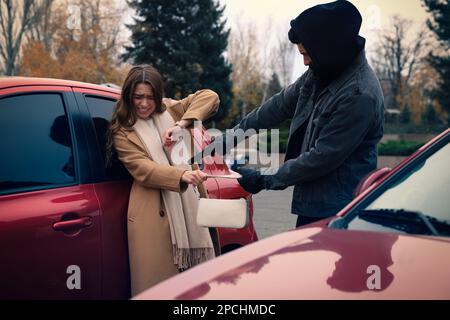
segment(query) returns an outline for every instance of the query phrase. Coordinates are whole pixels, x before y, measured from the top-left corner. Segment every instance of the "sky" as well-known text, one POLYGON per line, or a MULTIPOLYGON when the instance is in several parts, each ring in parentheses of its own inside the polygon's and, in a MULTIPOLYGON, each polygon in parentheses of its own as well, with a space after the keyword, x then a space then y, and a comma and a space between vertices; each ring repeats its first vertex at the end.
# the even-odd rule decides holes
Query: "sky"
MULTIPOLYGON (((310 0, 217 0, 221 5, 225 5, 224 18, 226 18, 228 26, 232 31, 237 28, 237 21, 240 25, 248 23, 256 27, 260 34, 260 39, 274 43, 278 37, 285 37, 288 42, 287 35, 290 20, 296 17, 304 10, 315 5, 330 2, 330 0, 326 1, 310 0), (271 25, 272 34, 267 34, 268 29, 267 25, 271 25)), ((417 30, 422 22, 423 24, 429 15, 421 5, 421 0, 350 0, 359 10, 363 18, 360 35, 366 38, 366 49, 370 50, 371 46, 377 41, 377 35, 382 30, 388 27, 390 18, 395 14, 413 21, 417 30)), ((295 56, 291 81, 295 81, 306 69, 299 54, 295 56)), ((132 11, 129 9, 123 20, 128 23, 131 21, 132 11)), ((125 29, 126 37, 129 37, 129 32, 125 29)), ((115 0, 122 4, 124 0, 115 0)))
MULTIPOLYGON (((271 18, 280 25, 284 23, 288 26, 290 20, 296 17, 299 13, 308 8, 315 5, 329 2, 330 1, 304 0, 219 0, 220 4, 226 4, 225 15, 231 20, 239 16, 249 21, 261 23, 267 20, 267 18, 271 18)), ((385 25, 391 15, 398 14, 417 21, 422 21, 426 19, 427 15, 425 11, 421 6, 421 0, 353 0, 351 1, 359 10, 363 18, 363 31, 368 27, 372 27, 378 14, 381 18, 380 25, 385 25)))
MULTIPOLYGON (((312 6, 331 1, 297 0, 219 0, 220 3, 226 6, 224 14, 228 21, 228 25, 231 29, 236 28, 236 22, 243 23, 249 23, 255 26, 261 33, 260 38, 273 41, 279 33, 282 37, 286 33, 286 40, 290 20, 296 17, 304 10, 312 6), (268 24, 272 25, 272 29, 276 35, 270 36, 266 34, 268 24)), ((353 0, 352 2, 359 10, 363 18, 363 23, 361 28, 360 35, 366 38, 366 48, 370 48, 377 39, 377 34, 384 28, 388 28, 390 16, 398 15, 404 18, 411 19, 414 23, 416 28, 427 19, 428 15, 422 6, 420 0, 353 0)), ((294 80, 307 69, 303 65, 299 54, 297 54, 294 64, 292 79, 294 80)))

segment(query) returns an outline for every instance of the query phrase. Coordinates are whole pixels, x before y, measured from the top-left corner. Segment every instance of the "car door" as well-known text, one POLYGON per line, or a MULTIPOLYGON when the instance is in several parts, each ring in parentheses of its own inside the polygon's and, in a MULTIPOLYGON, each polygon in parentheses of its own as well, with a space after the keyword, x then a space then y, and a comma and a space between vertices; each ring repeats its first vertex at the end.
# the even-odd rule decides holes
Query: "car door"
POLYGON ((89 163, 83 140, 83 134, 80 128, 75 100, 70 88, 62 86, 31 86, 0 89, 0 149, 2 153, 0 163, 0 299, 25 298, 39 299, 56 298, 97 298, 101 296, 101 251, 100 247, 101 213, 93 187, 85 178, 89 163))
POLYGON ((83 88, 74 88, 75 96, 83 117, 83 123, 86 133, 88 146, 93 168, 91 178, 102 212, 102 259, 103 263, 102 270, 102 286, 105 299, 128 299, 131 294, 130 290, 127 237, 127 214, 129 195, 132 182, 131 176, 123 165, 114 154, 109 164, 106 163, 106 150, 107 132, 118 95, 103 91, 83 88))

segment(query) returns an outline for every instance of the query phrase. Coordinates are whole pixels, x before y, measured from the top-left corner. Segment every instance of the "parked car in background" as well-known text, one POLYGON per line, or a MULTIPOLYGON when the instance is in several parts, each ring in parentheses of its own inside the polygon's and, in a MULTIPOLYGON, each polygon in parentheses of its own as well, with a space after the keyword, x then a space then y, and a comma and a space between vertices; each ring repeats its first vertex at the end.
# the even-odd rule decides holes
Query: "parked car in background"
MULTIPOLYGON (((120 92, 117 88, 64 80, 32 78, 9 77, 0 79, 0 167, 0 299, 27 298, 125 299, 130 297, 130 292, 126 224, 128 200, 132 180, 128 172, 116 157, 110 167, 105 166, 105 134, 120 92), (78 288, 76 279, 72 278, 77 272, 81 275, 78 288)), ((251 196, 239 186, 236 180, 209 179, 205 182, 211 198, 247 198, 251 216, 253 211, 251 196)), ((219 229, 219 238, 223 253, 256 241, 257 237, 252 222, 245 229, 219 229)), ((224 174, 229 170, 226 165, 218 163, 217 158, 207 158, 203 171, 212 174, 224 174)), ((195 141, 197 152, 211 141, 202 130, 204 141, 195 141)))
POLYGON ((393 169, 382 168, 369 175, 360 185, 355 199, 336 216, 265 239, 199 266, 165 281, 135 297, 137 299, 450 299, 450 129, 447 129, 393 169))

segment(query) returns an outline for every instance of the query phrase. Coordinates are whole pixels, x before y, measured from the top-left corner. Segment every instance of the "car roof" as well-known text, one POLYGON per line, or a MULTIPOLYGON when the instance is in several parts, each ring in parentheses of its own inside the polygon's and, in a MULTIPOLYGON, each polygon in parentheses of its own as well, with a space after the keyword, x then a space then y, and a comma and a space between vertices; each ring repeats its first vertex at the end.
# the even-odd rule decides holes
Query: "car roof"
POLYGON ((48 85, 53 86, 64 86, 82 88, 99 90, 108 92, 116 94, 120 94, 120 89, 110 87, 103 85, 89 83, 69 80, 50 78, 26 77, 0 77, 0 89, 21 86, 44 86, 48 85))
POLYGON ((447 128, 439 134, 429 141, 422 146, 413 153, 404 159, 378 181, 370 186, 345 206, 337 215, 341 217, 346 215, 351 208, 353 208, 356 203, 358 203, 370 193, 385 181, 394 175, 401 170, 415 159, 420 155, 425 152, 429 149, 434 145, 445 139, 450 136, 450 128, 447 128))

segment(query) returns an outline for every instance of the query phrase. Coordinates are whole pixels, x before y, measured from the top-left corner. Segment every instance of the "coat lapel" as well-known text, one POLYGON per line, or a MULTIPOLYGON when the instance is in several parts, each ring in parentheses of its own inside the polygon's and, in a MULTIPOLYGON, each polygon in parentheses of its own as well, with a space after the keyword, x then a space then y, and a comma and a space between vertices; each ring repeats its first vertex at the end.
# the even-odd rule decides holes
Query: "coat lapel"
POLYGON ((126 135, 127 138, 133 143, 145 151, 149 156, 151 159, 151 157, 146 150, 145 146, 144 146, 134 130, 135 129, 130 129, 132 130, 127 130, 125 131, 126 135))

